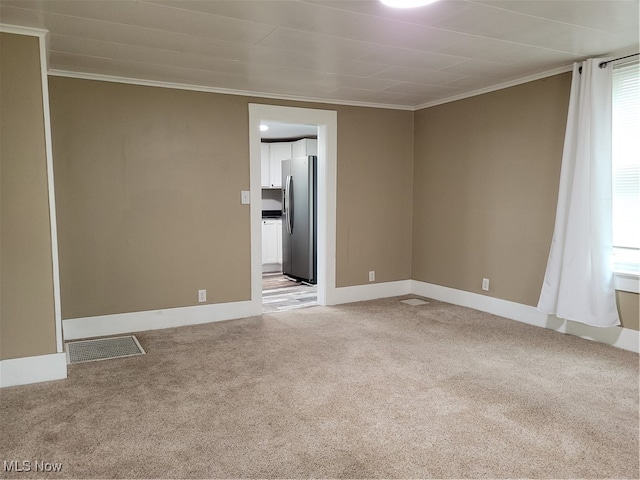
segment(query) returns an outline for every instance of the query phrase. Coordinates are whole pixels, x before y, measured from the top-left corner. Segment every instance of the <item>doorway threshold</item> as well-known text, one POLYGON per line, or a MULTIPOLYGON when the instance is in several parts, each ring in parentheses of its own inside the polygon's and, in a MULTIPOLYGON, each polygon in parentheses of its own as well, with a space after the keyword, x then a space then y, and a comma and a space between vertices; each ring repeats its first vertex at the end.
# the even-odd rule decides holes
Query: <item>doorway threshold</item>
POLYGON ((262 299, 263 313, 273 313, 309 307, 317 305, 317 286, 294 281, 290 279, 281 273, 266 273, 262 275, 263 282, 262 299))

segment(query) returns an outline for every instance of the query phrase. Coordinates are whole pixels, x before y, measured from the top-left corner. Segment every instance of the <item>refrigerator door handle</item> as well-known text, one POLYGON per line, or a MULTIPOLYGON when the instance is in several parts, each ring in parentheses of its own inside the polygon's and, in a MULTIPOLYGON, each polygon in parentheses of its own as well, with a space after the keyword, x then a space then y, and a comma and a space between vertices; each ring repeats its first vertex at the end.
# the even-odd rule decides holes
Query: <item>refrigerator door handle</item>
POLYGON ((288 175, 286 179, 285 190, 285 204, 286 214, 287 230, 289 234, 292 234, 293 228, 293 222, 291 198, 292 176, 288 175))
POLYGON ((282 200, 283 210, 282 208, 283 213, 284 221, 288 222, 287 218, 288 214, 287 193, 287 181, 285 180, 284 188, 282 190, 282 200))

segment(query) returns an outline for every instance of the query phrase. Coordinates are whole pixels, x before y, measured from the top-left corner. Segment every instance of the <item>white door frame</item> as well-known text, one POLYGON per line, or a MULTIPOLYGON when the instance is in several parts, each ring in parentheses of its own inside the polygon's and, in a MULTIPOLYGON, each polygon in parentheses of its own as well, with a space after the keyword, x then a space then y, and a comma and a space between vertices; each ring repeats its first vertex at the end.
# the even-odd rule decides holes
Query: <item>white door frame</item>
POLYGON ((314 125, 318 126, 318 261, 317 271, 318 305, 332 305, 336 303, 336 201, 337 179, 337 111, 289 107, 249 103, 250 178, 251 203, 250 207, 251 229, 251 301, 257 315, 262 314, 262 264, 261 201, 261 175, 260 122, 264 120, 286 123, 314 125))

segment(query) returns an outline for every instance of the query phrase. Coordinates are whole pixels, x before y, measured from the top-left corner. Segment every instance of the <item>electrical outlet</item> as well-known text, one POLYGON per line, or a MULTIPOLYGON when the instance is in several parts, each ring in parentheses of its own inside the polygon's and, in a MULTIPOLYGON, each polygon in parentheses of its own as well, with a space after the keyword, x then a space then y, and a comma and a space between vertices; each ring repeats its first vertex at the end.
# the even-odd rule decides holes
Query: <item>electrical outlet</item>
POLYGON ((490 280, 487 278, 483 278, 482 281, 482 290, 485 291, 489 291, 489 286, 490 280))
POLYGON ((369 282, 371 282, 375 281, 375 271, 369 271, 369 282))
POLYGON ((198 290, 198 302, 202 303, 207 301, 207 293, 206 289, 202 289, 204 290, 198 290))

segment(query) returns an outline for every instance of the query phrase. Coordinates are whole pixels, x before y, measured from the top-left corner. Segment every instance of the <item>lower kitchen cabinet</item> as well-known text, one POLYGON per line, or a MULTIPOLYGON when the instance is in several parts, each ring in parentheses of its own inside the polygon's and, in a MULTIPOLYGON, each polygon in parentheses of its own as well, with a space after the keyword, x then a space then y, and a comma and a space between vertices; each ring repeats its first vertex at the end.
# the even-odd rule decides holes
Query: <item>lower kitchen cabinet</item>
POLYGON ((262 219, 262 272, 276 272, 282 270, 282 219, 262 219))
POLYGON ((279 266, 279 270, 282 270, 283 257, 282 238, 282 220, 280 219, 278 220, 277 221, 277 257, 279 266))

